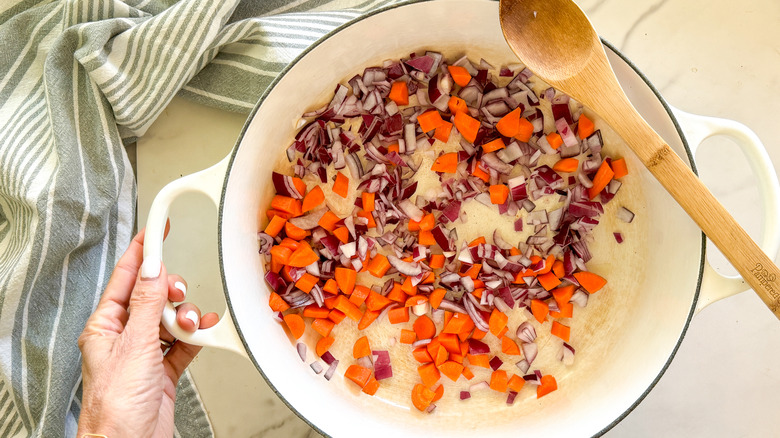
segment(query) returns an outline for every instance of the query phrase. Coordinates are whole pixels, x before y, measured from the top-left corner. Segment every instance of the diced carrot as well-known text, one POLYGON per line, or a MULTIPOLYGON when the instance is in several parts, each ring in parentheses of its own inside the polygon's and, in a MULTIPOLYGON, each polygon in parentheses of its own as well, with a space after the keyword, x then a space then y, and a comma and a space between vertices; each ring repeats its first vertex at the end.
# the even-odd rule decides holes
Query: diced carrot
POLYGON ((490 388, 496 391, 501 392, 506 392, 508 385, 508 378, 506 370, 495 370, 491 375, 490 384, 490 388))
POLYGON ((583 114, 579 116, 578 125, 578 136, 582 139, 589 137, 594 131, 595 127, 593 122, 583 114))
POLYGON ((546 137, 548 142, 552 148, 557 150, 563 144, 563 140, 561 136, 556 132, 550 132, 546 137))
POLYGON ((376 394, 376 393, 380 387, 380 385, 378 381, 377 381, 375 377, 371 376, 369 380, 364 387, 363 386, 362 392, 372 396, 376 394))
POLYGON ((441 346, 438 337, 434 337, 425 347, 428 351, 433 361, 434 360, 435 360, 441 346))
POLYGON ((455 113, 453 122, 458 131, 464 139, 471 143, 474 143, 481 125, 480 121, 472 117, 466 112, 459 112, 455 113))
MULTIPOLYGON (((329 297, 324 300, 324 306, 329 309, 334 310, 336 311, 335 306, 338 296, 331 296, 333 297, 329 297)), ((333 318, 331 317, 332 313, 328 315, 332 320, 333 318)), ((334 319, 334 322, 340 322, 338 321, 334 319)))
POLYGON ((367 225, 366 223, 367 228, 371 229, 376 227, 376 223, 372 213, 370 212, 363 211, 359 211, 356 216, 364 218, 367 220, 367 225))
POLYGON ((506 327, 508 320, 507 315, 497 309, 494 308, 490 316, 489 321, 489 328, 491 333, 498 337, 501 331, 506 327))
POLYGON ((462 273, 461 276, 465 277, 469 277, 473 279, 474 280, 476 280, 481 270, 483 264, 475 263, 468 268, 467 271, 462 273))
POLYGON ((303 180, 297 177, 293 177, 292 180, 293 184, 302 197, 306 194, 307 187, 303 180))
POLYGON ((368 265, 368 271, 374 276, 378 278, 383 277, 390 267, 390 264, 386 256, 381 254, 377 254, 371 261, 368 265))
POLYGON ((372 324, 378 317, 382 313, 379 311, 366 310, 358 323, 357 330, 363 330, 372 324))
POLYGON ((266 227, 264 231, 267 234, 272 237, 276 237, 283 228, 286 222, 286 219, 280 216, 274 216, 266 227))
POLYGON ((541 378, 541 384, 537 388, 537 399, 542 397, 556 390, 557 390, 557 383, 555 379, 552 375, 543 375, 541 378))
POLYGON ((613 179, 614 175, 613 171, 605 159, 601 164, 595 175, 593 179, 593 186, 588 189, 588 195, 591 200, 595 198, 609 183, 613 179))
POLYGON ((516 375, 518 374, 513 374, 511 378, 509 379, 508 384, 508 388, 513 391, 518 392, 522 389, 525 384, 525 380, 520 376, 516 375))
POLYGON ((571 173, 576 171, 580 162, 575 158, 563 158, 555 163, 553 166, 553 170, 560 172, 571 173))
POLYGON ((298 216, 302 213, 301 200, 294 199, 286 196, 279 195, 275 195, 271 203, 271 209, 278 210, 284 212, 289 213, 294 216, 298 216))
POLYGON ((395 281, 391 290, 387 293, 386 298, 387 298, 393 301, 401 303, 405 303, 407 297, 406 293, 402 290, 402 286, 395 281))
POLYGON ((400 147, 398 143, 397 142, 388 146, 388 152, 393 152, 400 153, 400 147))
POLYGON ((430 401, 433 403, 439 400, 440 400, 444 393, 444 387, 441 383, 433 390, 435 394, 435 395, 433 399, 430 401))
POLYGON ((418 234, 418 244, 426 246, 433 246, 436 242, 435 238, 433 235, 432 231, 428 230, 420 230, 418 234))
POLYGON ((371 356, 371 350, 369 342, 367 336, 363 336, 358 339, 353 346, 353 358, 357 359, 362 357, 371 356))
POLYGON ((403 329, 401 331, 400 339, 400 343, 405 344, 412 344, 417 340, 417 336, 415 332, 416 331, 411 330, 403 329))
POLYGON ((275 312, 283 312, 289 309, 290 307, 284 299, 280 295, 275 292, 271 292, 269 299, 269 307, 275 312))
POLYGON ((343 198, 346 198, 348 194, 349 184, 349 179, 344 175, 340 172, 337 172, 335 180, 333 186, 333 192, 343 198))
POLYGON ((305 213, 315 208, 321 204, 324 200, 324 193, 320 186, 316 186, 311 190, 309 191, 303 199, 302 204, 302 212, 305 213))
POLYGON ((357 322, 361 319, 363 315, 359 308, 348 300, 346 296, 340 294, 337 298, 335 308, 343 312, 348 317, 353 320, 357 322))
POLYGON ((326 352, 328 351, 335 341, 335 338, 329 335, 318 340, 315 348, 316 354, 320 357, 326 352))
POLYGON ((372 311, 377 311, 381 310, 385 307, 391 303, 391 300, 384 296, 374 291, 370 291, 366 303, 367 308, 372 311))
POLYGON ((519 348, 515 341, 505 336, 501 337, 502 345, 502 352, 509 355, 522 355, 519 348))
POLYGON ((398 307, 388 311, 388 319, 391 324, 395 324, 407 322, 409 321, 409 309, 406 307, 398 307))
POLYGON ((458 153, 454 152, 443 154, 436 159, 431 168, 431 170, 435 172, 448 173, 454 173, 457 171, 458 161, 458 153))
POLYGON ((566 342, 568 342, 570 338, 570 327, 562 324, 557 321, 553 321, 551 329, 551 333, 556 336, 560 338, 566 342))
POLYGON ((350 295, 354 289, 356 283, 357 275, 356 271, 350 268, 336 267, 335 269, 334 276, 340 290, 345 294, 350 295))
POLYGON ((315 262, 319 261, 319 255, 313 251, 309 245, 304 241, 302 241, 299 247, 291 254, 289 258, 288 265, 294 267, 305 267, 315 262))
POLYGON ((551 290, 561 284, 561 280, 552 272, 547 272, 547 273, 537 276, 539 282, 545 290, 551 290))
POLYGON ((314 285, 318 283, 319 279, 312 275, 307 272, 302 275, 299 280, 295 282, 295 286, 299 289, 309 294, 314 285))
POLYGON ((470 82, 472 78, 467 69, 461 66, 448 66, 447 68, 455 83, 464 88, 470 82))
POLYGON ((468 107, 464 100, 460 98, 455 96, 451 96, 448 102, 448 107, 450 111, 453 115, 459 112, 468 112, 468 107))
POLYGON ((434 364, 438 367, 449 359, 449 353, 447 349, 440 345, 437 348, 437 352, 434 358, 434 364))
POLYGON ((542 301, 538 299, 532 299, 531 302, 531 309, 532 313, 535 318, 539 323, 543 323, 546 319, 549 312, 549 307, 546 302, 542 301))
POLYGON ((303 317, 309 317, 317 319, 318 318, 327 318, 330 311, 329 309, 319 306, 315 304, 312 304, 305 307, 303 311, 303 317))
POLYGON ((423 132, 429 132, 437 128, 442 125, 444 121, 441 116, 438 110, 432 109, 421 114, 417 116, 417 122, 419 123, 420 127, 423 132))
POLYGON ((426 315, 418 316, 413 325, 414 331, 417 335, 417 339, 430 339, 436 335, 436 326, 431 319, 426 315))
POLYGON ((375 209, 375 193, 367 192, 363 192, 361 195, 362 207, 365 212, 373 212, 375 209))
POLYGON ((371 369, 357 365, 350 365, 345 373, 345 377, 357 384, 362 389, 368 382, 372 375, 371 369))
POLYGON ((266 215, 269 220, 273 219, 273 218, 278 216, 286 220, 290 218, 294 217, 294 215, 290 213, 285 212, 278 210, 270 209, 266 211, 266 215))
POLYGON ((492 185, 489 187, 490 199, 492 204, 504 204, 508 198, 509 194, 509 189, 506 185, 502 184, 498 184, 496 185, 492 185))
POLYGON ((425 387, 425 385, 418 383, 413 388, 411 397, 413 405, 421 412, 425 412, 428 408, 432 402, 436 395, 435 392, 425 387))
POLYGON ((292 255, 293 251, 289 248, 282 246, 278 245, 271 248, 270 252, 273 260, 275 260, 281 264, 286 265, 289 261, 291 255, 292 255))
POLYGON ((457 334, 447 333, 441 333, 438 338, 440 345, 446 349, 448 353, 456 354, 460 354, 461 350, 459 338, 458 339, 457 334))
POLYGON ((489 362, 490 358, 488 354, 477 354, 473 355, 469 353, 466 357, 471 365, 478 367, 485 368, 490 368, 489 362))
POLYGON ((301 244, 300 242, 287 237, 286 237, 278 244, 281 246, 286 247, 292 250, 293 251, 297 250, 301 244))
POLYGON ((486 335, 488 333, 475 328, 471 336, 471 338, 475 339, 476 340, 480 340, 484 338, 486 335))
POLYGON ((580 286, 590 293, 594 293, 600 290, 607 282, 607 280, 600 276, 594 273, 587 271, 581 271, 573 274, 580 286))
POLYGON ((430 257, 429 266, 433 269, 438 269, 444 267, 445 257, 443 254, 432 254, 430 257))
POLYGON ((418 362, 423 363, 427 363, 434 362, 430 354, 425 346, 421 346, 413 350, 413 356, 418 362))
POLYGON ((330 232, 334 232, 336 225, 340 220, 340 218, 330 211, 327 211, 321 218, 318 222, 318 225, 330 232))
POLYGON ((409 219, 407 226, 408 230, 411 231, 419 231, 420 229, 419 225, 419 221, 416 221, 412 219, 409 219))
POLYGON ((464 366, 462 373, 462 374, 467 380, 471 380, 475 377, 473 373, 469 368, 464 366))
POLYGON ((620 159, 612 160, 610 165, 614 173, 613 179, 614 178, 618 179, 628 175, 628 171, 625 159, 621 157, 620 159))
POLYGON ((437 367, 434 363, 428 363, 418 367, 418 373, 420 376, 424 385, 429 388, 431 388, 439 381, 440 377, 440 373, 437 367))
POLYGON ((488 153, 503 149, 506 147, 504 141, 500 138, 498 138, 494 140, 482 145, 482 148, 485 153, 488 153))
MULTIPOLYGON (((415 295, 417 291, 417 287, 412 285, 412 278, 410 277, 405 277, 405 279, 402 285, 401 286, 401 290, 407 294, 410 295, 415 295)), ((407 300, 403 300, 404 303, 407 300)))
POLYGON ((516 108, 504 116, 496 123, 496 128, 502 136, 511 138, 516 136, 520 131, 521 108, 516 108))
POLYGON ((427 231, 428 231, 432 230, 435 226, 435 218, 433 214, 431 213, 427 213, 429 214, 424 215, 421 221, 420 222, 420 230, 427 231))
POLYGON ((461 332, 466 324, 470 319, 466 314, 457 313, 453 315, 448 319, 448 321, 446 317, 445 320, 444 327, 442 331, 443 334, 457 334, 461 332))
POLYGON ((463 370, 463 365, 454 361, 450 360, 438 366, 439 371, 453 381, 457 381, 461 375, 463 370))
POLYGON ((437 288, 432 291, 429 297, 429 301, 431 305, 434 309, 438 309, 440 305, 446 294, 446 290, 442 288, 437 288))
POLYGON ((348 228, 346 226, 342 226, 333 230, 333 235, 337 237, 341 242, 345 244, 349 242, 349 240, 350 234, 348 228))
POLYGON ((564 304, 568 303, 576 289, 575 285, 568 285, 566 286, 559 287, 551 291, 552 295, 559 307, 564 304))
POLYGON ((286 236, 294 240, 298 240, 299 241, 304 239, 311 234, 309 231, 301 229, 290 222, 285 223, 285 232, 286 236))
POLYGON ((362 305, 366 300, 370 293, 370 289, 363 285, 356 285, 353 290, 352 294, 350 296, 349 301, 358 307, 362 305))
POLYGON ((400 106, 404 106, 409 104, 409 95, 407 83, 404 81, 395 80, 392 85, 389 93, 388 98, 393 101, 400 106))
POLYGON ((303 334, 305 330, 305 325, 304 321, 300 315, 295 313, 288 313, 290 314, 284 315, 283 319, 288 328, 295 339, 299 339, 303 334))
POLYGON ((323 290, 334 295, 337 295, 339 291, 338 286, 335 280, 336 279, 328 279, 323 287, 323 290))
POLYGON ((405 302, 405 307, 411 307, 428 302, 428 297, 423 295, 413 295, 415 296, 410 296, 405 302))
POLYGON ((558 260, 557 260, 553 263, 552 270, 553 272, 556 277, 561 278, 565 276, 565 271, 564 266, 562 261, 558 260))
POLYGON ((521 117, 518 123, 518 134, 514 137, 523 142, 528 142, 532 136, 534 132, 534 126, 530 121, 525 118, 521 117))
POLYGON ((471 241, 468 245, 468 247, 472 247, 476 246, 480 244, 486 244, 486 240, 484 236, 481 236, 471 241))
POLYGON ((332 320, 319 318, 312 320, 311 327, 321 335, 324 337, 329 335, 335 324, 332 320))
POLYGON ((480 164, 478 160, 477 163, 474 167, 472 171, 472 175, 478 178, 487 183, 490 179, 490 175, 484 170, 480 167, 480 164))
POLYGON ((558 305, 559 310, 557 312, 551 311, 550 316, 554 318, 569 318, 573 317, 573 307, 574 307, 573 303, 567 302, 558 305))
POLYGON ((443 120, 442 124, 437 127, 434 132, 433 138, 442 142, 446 144, 449 140, 452 128, 453 128, 453 124, 449 121, 443 120))

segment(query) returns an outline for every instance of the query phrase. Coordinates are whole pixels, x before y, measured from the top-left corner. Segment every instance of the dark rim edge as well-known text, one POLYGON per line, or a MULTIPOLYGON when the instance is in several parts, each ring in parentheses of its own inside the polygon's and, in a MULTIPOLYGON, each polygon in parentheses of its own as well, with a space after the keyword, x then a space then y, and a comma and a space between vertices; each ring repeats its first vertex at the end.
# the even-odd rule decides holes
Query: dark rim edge
MULTIPOLYGON (((409 0, 384 7, 364 14, 338 27, 325 35, 307 48, 283 69, 265 90, 249 115, 237 139, 229 160, 223 184, 219 208, 217 238, 220 272, 227 308, 234 322, 234 326, 249 358, 276 396, 293 412, 310 427, 325 437, 332 437, 310 421, 288 402, 266 375, 255 358, 246 341, 240 325, 238 325, 226 283, 222 248, 222 220, 224 209, 224 201, 231 169, 241 142, 251 122, 265 99, 289 70, 297 64, 300 60, 325 41, 346 28, 365 19, 384 12, 411 4, 422 3, 436 0, 409 0)), ((689 314, 678 340, 668 359, 654 380, 632 405, 611 423, 593 436, 602 436, 628 416, 647 396, 655 387, 670 366, 686 334, 694 315, 700 292, 703 273, 706 260, 706 236, 701 233, 701 253, 699 271, 696 289, 689 314)), ((696 165, 686 138, 669 105, 656 88, 631 60, 624 55, 612 44, 601 37, 601 42, 623 60, 642 80, 650 88, 669 116, 682 142, 693 172, 698 176, 696 165)))

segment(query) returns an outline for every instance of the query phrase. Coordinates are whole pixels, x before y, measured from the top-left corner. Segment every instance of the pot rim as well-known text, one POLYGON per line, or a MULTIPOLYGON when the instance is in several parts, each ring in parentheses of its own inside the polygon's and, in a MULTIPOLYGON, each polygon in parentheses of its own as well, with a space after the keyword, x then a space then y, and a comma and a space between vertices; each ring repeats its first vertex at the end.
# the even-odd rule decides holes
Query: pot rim
MULTIPOLYGON (((232 150, 227 165, 218 211, 218 221, 217 240, 220 274, 227 308, 234 323, 234 327, 249 358, 275 395, 293 412, 310 427, 323 436, 331 438, 329 434, 310 421, 295 408, 276 387, 263 371, 247 342, 233 308, 225 276, 222 241, 224 202, 232 167, 243 139, 249 126, 265 100, 284 76, 303 58, 325 41, 347 28, 366 19, 390 10, 414 4, 431 2, 437 0, 409 0, 404 2, 390 5, 368 12, 332 30, 306 48, 278 74, 265 90, 249 114, 232 150)), ((631 413, 643 401, 664 375, 678 351, 693 318, 700 293, 706 258, 706 236, 702 231, 699 269, 694 296, 686 320, 676 344, 670 353, 668 358, 658 374, 644 392, 620 415, 593 436, 598 437, 606 433, 631 413)), ((601 42, 630 67, 653 93, 665 110, 681 140, 692 171, 698 176, 698 171, 686 137, 666 100, 638 67, 611 43, 600 37, 601 42)), ((499 0, 489 0, 495 2, 499 0)))

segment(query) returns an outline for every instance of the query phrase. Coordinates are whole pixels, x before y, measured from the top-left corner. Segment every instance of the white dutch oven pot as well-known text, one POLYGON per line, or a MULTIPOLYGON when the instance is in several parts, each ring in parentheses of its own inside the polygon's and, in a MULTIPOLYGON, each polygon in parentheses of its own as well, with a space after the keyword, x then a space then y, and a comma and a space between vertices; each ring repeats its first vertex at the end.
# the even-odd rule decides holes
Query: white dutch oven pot
MULTIPOLYGON (((575 320, 573 343, 578 350, 574 366, 555 371, 560 389, 537 401, 532 389, 522 391, 512 407, 502 402, 482 403, 475 397, 462 404, 454 403, 425 416, 411 407, 408 384, 405 397, 361 396, 342 376, 351 359, 346 357, 330 383, 304 365, 268 306, 268 294, 256 239, 259 211, 266 209, 273 194, 270 174, 274 164, 294 137, 294 124, 302 113, 326 102, 335 85, 367 67, 423 49, 443 51, 448 57, 467 53, 474 61, 483 58, 497 65, 517 62, 504 41, 498 21, 498 2, 478 1, 423 2, 386 9, 339 29, 300 56, 272 84, 253 111, 232 154, 213 167, 170 183, 155 198, 148 219, 144 256, 162 258, 162 237, 169 206, 179 194, 189 191, 205 192, 219 208, 218 237, 223 282, 228 311, 215 327, 188 334, 176 326, 174 306, 168 304, 162 322, 178 338, 189 343, 232 350, 250 359, 285 403, 312 426, 328 436, 418 437, 433 436, 467 437, 482 436, 590 436, 605 432, 631 411, 653 387, 671 361, 694 314, 709 303, 747 289, 742 279, 719 276, 705 258, 705 239, 697 227, 627 149, 618 145, 607 153, 628 158, 634 192, 618 194, 631 199, 638 218, 631 225, 640 231, 620 260, 609 260, 615 253, 595 250, 598 272, 606 272, 611 289, 597 295, 575 320)), ((773 258, 780 246, 778 230, 778 181, 767 154, 755 134, 742 125, 731 121, 696 116, 671 108, 631 63, 607 45, 607 55, 628 97, 649 123, 690 166, 697 147, 706 138, 714 134, 733 137, 749 160, 759 181, 765 210, 762 249, 773 258)))

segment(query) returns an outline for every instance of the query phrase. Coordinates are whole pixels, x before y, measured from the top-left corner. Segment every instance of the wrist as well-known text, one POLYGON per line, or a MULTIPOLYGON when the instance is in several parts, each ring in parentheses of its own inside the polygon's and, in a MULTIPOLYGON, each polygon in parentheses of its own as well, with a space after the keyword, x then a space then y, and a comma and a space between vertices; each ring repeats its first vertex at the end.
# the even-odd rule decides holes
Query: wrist
POLYGON ((86 404, 82 408, 78 424, 77 438, 88 438, 95 437, 118 438, 120 435, 116 426, 112 420, 110 415, 108 415, 100 408, 95 409, 86 404))

